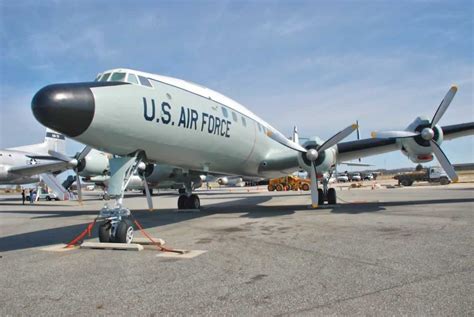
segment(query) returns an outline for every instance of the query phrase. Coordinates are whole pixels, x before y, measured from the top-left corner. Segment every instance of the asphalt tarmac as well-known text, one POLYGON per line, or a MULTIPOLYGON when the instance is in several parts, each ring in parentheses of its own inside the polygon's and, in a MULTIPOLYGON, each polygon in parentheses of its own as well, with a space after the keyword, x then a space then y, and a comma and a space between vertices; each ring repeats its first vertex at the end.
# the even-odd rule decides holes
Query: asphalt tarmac
MULTIPOLYGON (((474 184, 454 184, 446 186, 423 186, 408 188, 338 190, 339 205, 309 209, 310 194, 298 192, 272 193, 252 188, 199 192, 203 207, 201 211, 175 211, 177 195, 171 192, 161 193, 153 198, 157 211, 147 212, 145 198, 139 194, 128 193, 124 201, 152 236, 164 239, 169 247, 208 251, 193 258, 168 257, 150 246, 139 252, 129 251, 80 249, 62 252, 43 251, 45 247, 67 242, 82 231, 93 220, 104 203, 97 192, 88 193, 82 208, 75 202, 43 202, 22 206, 18 196, 0 195, 0 315, 140 315, 144 316, 183 315, 433 315, 467 316, 474 313, 474 184)), ((88 241, 97 241, 95 229, 88 241)))

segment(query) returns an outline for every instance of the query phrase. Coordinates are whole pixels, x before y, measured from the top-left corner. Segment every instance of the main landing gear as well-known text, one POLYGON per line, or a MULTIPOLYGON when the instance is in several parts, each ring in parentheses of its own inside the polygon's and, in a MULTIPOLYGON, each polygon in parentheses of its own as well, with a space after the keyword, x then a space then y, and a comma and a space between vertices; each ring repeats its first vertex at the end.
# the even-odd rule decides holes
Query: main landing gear
POLYGON ((183 188, 179 189, 179 192, 180 196, 179 196, 177 204, 178 204, 178 209, 200 209, 200 200, 197 194, 192 194, 192 186, 191 182, 188 182, 185 186, 185 188, 183 188))
POLYGON ((326 200, 328 205, 334 205, 337 203, 337 199, 336 190, 333 188, 329 188, 328 186, 329 182, 329 178, 325 177, 322 182, 323 186, 323 188, 318 188, 318 205, 322 205, 326 200))

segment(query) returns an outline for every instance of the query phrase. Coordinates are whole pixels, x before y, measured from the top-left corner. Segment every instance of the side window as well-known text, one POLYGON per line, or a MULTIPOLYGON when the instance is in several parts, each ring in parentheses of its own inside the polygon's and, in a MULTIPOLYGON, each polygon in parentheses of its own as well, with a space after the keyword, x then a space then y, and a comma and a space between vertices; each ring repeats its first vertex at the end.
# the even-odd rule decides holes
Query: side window
POLYGON ((262 129, 260 123, 257 122, 259 132, 260 131, 261 133, 262 129))
POLYGON ((262 128, 262 129, 265 134, 266 134, 266 129, 263 125, 262 128))
POLYGON ((126 73, 118 72, 114 72, 116 73, 113 73, 110 79, 110 81, 125 81, 125 79, 126 73))
POLYGON ((241 117, 242 121, 242 124, 245 128, 247 126, 245 118, 243 116, 241 117))
POLYGON ((138 80, 135 74, 133 74, 129 73, 128 76, 128 81, 129 83, 138 84, 138 80))
POLYGON ((226 108, 225 107, 221 107, 223 115, 225 118, 228 118, 228 112, 226 108))
POLYGON ((97 81, 95 82, 99 81, 99 80, 102 75, 101 73, 97 75, 94 81, 97 81))
POLYGON ((152 86, 149 80, 146 78, 142 76, 138 76, 140 83, 144 86, 150 87, 151 88, 152 86))
POLYGON ((232 112, 232 116, 234 121, 237 122, 238 120, 237 116, 235 112, 232 112))
POLYGON ((108 73, 104 74, 101 78, 100 81, 103 82, 107 81, 111 74, 112 73, 108 73))

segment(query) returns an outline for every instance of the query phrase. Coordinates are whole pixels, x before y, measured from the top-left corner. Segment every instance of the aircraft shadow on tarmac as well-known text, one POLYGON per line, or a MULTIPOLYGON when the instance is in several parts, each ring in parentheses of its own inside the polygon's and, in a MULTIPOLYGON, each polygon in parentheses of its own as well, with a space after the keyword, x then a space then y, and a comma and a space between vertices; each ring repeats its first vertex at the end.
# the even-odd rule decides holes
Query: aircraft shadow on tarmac
MULTIPOLYGON (((248 218, 276 217, 294 214, 296 210, 305 210, 306 206, 298 205, 272 206, 263 206, 259 205, 270 200, 272 196, 258 196, 229 202, 207 205, 200 211, 182 211, 178 212, 174 209, 161 209, 155 213, 147 210, 133 210, 133 214, 140 222, 145 229, 163 226, 187 221, 197 218, 219 213, 245 213, 239 217, 248 218)), ((88 222, 56 228, 46 229, 13 235, 0 238, 0 252, 25 249, 63 243, 67 243, 86 228, 88 222)), ((466 203, 474 202, 474 198, 458 198, 456 199, 438 199, 407 201, 356 203, 341 204, 336 206, 322 205, 317 210, 307 209, 308 212, 328 211, 336 213, 356 214, 385 211, 386 207, 416 205, 466 203)), ((97 215, 97 210, 69 211, 41 210, 18 210, 16 211, 0 211, 0 213, 29 214, 45 214, 30 219, 49 218, 59 218, 84 215, 97 215)), ((97 228, 93 228, 91 238, 97 238, 97 228)))

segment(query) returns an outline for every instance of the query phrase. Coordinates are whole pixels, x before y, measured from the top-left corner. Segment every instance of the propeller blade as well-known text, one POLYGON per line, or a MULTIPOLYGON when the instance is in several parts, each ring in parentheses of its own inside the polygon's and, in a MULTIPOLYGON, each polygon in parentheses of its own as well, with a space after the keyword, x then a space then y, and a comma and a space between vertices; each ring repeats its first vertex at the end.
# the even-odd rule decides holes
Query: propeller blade
POLYGON ((144 187, 146 195, 149 211, 153 211, 153 202, 150 194, 148 185, 147 181, 145 177, 142 178, 142 179, 144 183, 144 187))
POLYGON ((48 154, 62 161, 70 163, 72 165, 77 165, 77 160, 59 152, 54 151, 49 149, 48 154))
POLYGON ((322 152, 331 147, 335 145, 352 133, 352 132, 358 128, 358 124, 353 124, 342 130, 324 142, 317 150, 318 152, 322 152))
POLYGON ((306 149, 299 144, 288 139, 278 131, 274 131, 268 130, 266 135, 275 141, 289 148, 299 152, 306 153, 307 151, 306 149))
POLYGON ((408 138, 417 136, 420 133, 417 133, 409 131, 375 131, 371 133, 371 137, 374 138, 384 138, 382 139, 389 138, 408 138))
POLYGON ((82 197, 82 189, 80 177, 78 172, 76 169, 76 181, 78 197, 79 204, 81 205, 83 204, 82 197))
POLYGON ((78 154, 76 158, 79 162, 80 161, 86 157, 92 149, 90 146, 86 146, 79 154, 79 156, 78 154))
POLYGON ((431 128, 433 128, 439 121, 449 106, 457 91, 457 86, 452 86, 447 93, 441 102, 433 117, 431 121, 431 128))
POLYGON ((443 151, 435 141, 431 140, 430 142, 432 150, 436 157, 438 161, 448 176, 450 177, 451 181, 455 183, 459 180, 454 168, 443 151))
POLYGON ((316 167, 314 163, 314 161, 311 162, 310 178, 311 182, 310 186, 311 194, 311 200, 312 208, 317 208, 319 200, 318 195, 317 180, 316 167))

